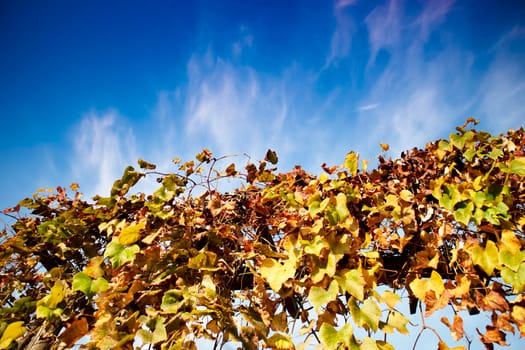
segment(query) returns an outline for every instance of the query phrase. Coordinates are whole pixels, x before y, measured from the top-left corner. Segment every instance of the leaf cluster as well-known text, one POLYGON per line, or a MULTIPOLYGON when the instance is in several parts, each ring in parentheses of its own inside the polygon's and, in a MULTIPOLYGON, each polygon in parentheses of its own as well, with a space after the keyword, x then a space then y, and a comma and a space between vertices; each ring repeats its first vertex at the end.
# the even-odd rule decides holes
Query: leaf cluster
MULTIPOLYGON (((506 345, 506 334, 525 336, 525 132, 523 128, 497 136, 469 128, 470 120, 448 139, 431 142, 423 149, 413 149, 392 160, 379 156, 377 168, 370 170, 354 151, 347 154, 342 166, 323 166, 323 173, 317 177, 297 167, 286 173, 276 173, 277 154, 270 150, 263 161, 240 168, 235 162, 218 171, 223 162, 236 157, 215 157, 206 149, 189 162, 174 160, 176 172, 159 173, 155 165, 139 159, 139 170, 128 166, 107 197, 84 201, 77 185, 39 192, 3 213, 13 218, 13 224, 0 233, 0 349, 29 348, 55 349, 72 347, 80 338, 89 335, 89 343, 80 346, 85 349, 131 349, 138 344, 157 349, 194 349, 199 339, 209 339, 217 346, 234 341, 246 348, 301 349, 314 342, 327 349, 393 349, 386 336, 393 333, 410 334, 408 317, 399 310, 402 297, 409 300, 412 313, 420 312, 423 319, 448 306, 454 310, 453 320, 442 318, 455 340, 472 341, 463 329, 464 316, 484 312, 491 318, 485 329, 478 329, 480 341, 490 350, 494 344, 506 345), (151 194, 131 192, 143 177, 156 177, 160 187, 151 194), (243 183, 231 192, 219 192, 219 184, 232 178, 243 183)), ((449 348, 436 333, 439 349, 449 348)))

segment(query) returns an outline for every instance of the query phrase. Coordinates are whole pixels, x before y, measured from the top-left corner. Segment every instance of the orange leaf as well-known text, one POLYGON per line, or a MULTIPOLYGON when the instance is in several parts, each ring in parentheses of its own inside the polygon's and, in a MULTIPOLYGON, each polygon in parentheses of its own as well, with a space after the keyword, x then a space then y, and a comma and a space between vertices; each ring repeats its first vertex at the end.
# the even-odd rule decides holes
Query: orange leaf
POLYGON ((67 328, 65 330, 60 336, 60 341, 66 343, 66 347, 71 347, 81 338, 88 333, 88 324, 85 318, 80 319, 76 320, 67 328))

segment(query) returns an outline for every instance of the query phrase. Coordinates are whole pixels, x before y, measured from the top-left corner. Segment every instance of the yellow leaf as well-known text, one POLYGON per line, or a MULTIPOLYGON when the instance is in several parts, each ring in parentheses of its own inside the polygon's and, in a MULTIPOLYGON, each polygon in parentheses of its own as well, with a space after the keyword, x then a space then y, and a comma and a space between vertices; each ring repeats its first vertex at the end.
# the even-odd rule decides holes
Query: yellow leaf
POLYGON ((293 278, 295 274, 295 260, 291 259, 287 260, 283 265, 274 259, 270 258, 266 258, 262 263, 260 271, 261 277, 267 281, 271 289, 278 293, 282 286, 289 278, 293 278))
POLYGON ((391 311, 400 300, 400 296, 397 294, 393 292, 386 290, 388 291, 385 291, 381 298, 382 301, 386 303, 391 311))
POLYGON ((37 306, 42 305, 47 307, 50 309, 55 309, 60 302, 64 299, 67 289, 67 283, 59 279, 51 289, 50 294, 44 297, 37 302, 37 306))
POLYGON ((509 230, 503 230, 501 235, 500 246, 502 245, 507 250, 514 254, 519 251, 520 251, 521 247, 520 241, 514 232, 515 231, 509 230))
POLYGON ((525 308, 517 305, 514 305, 512 309, 511 316, 520 331, 520 335, 521 337, 525 336, 525 308))
POLYGON ((9 324, 4 331, 0 340, 0 350, 8 349, 13 341, 22 336, 26 332, 26 328, 23 321, 17 321, 9 324))
POLYGON ((135 223, 128 226, 122 229, 118 237, 120 244, 125 245, 130 245, 136 242, 140 237, 140 230, 144 228, 145 226, 145 222, 138 222, 140 223, 135 223))
POLYGON ((410 287, 412 291, 417 298, 421 300, 425 300, 425 296, 428 291, 432 291, 436 294, 437 298, 443 293, 444 289, 444 284, 442 279, 440 275, 436 271, 432 271, 430 279, 416 279, 410 283, 410 287))
POLYGON ((295 347, 288 335, 276 333, 267 339, 267 345, 273 349, 280 350, 291 350, 295 349, 295 347))
POLYGON ((403 189, 400 193, 400 198, 405 201, 408 202, 412 202, 414 196, 413 195, 410 191, 403 189))
POLYGON ((327 303, 336 299, 338 294, 339 288, 338 284, 336 280, 332 280, 327 291, 323 288, 316 286, 311 287, 308 297, 309 300, 314 307, 315 311, 319 312, 320 307, 327 304, 327 303))

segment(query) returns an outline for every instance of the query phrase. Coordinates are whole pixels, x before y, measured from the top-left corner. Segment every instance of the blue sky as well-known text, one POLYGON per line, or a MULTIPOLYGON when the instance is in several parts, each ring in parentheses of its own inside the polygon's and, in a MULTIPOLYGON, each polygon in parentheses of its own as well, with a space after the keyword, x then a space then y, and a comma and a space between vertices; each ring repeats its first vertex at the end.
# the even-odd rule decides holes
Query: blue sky
POLYGON ((523 125, 525 118, 525 6, 519 1, 335 1, 5 1, 0 4, 0 111, 3 131, 0 146, 4 169, 0 176, 0 206, 10 206, 40 187, 51 187, 78 182, 85 194, 106 193, 124 167, 140 157, 167 167, 174 156, 189 158, 204 146, 221 155, 243 151, 259 159, 268 147, 278 151, 283 171, 298 163, 315 173, 323 162, 339 164, 348 150, 359 151, 363 157, 372 158, 379 152, 378 142, 391 143, 393 157, 403 150, 447 135, 470 115, 482 120, 481 127, 497 133, 523 125))
POLYGON ((442 0, 420 1, 376 1, 354 0, 317 1, 20 1, 0 1, 0 157, 3 169, 0 175, 0 208, 11 206, 41 187, 67 186, 77 181, 85 195, 106 194, 125 166, 143 158, 169 170, 172 157, 188 159, 205 146, 219 155, 245 152, 260 160, 269 147, 278 151, 282 171, 298 164, 317 174, 321 163, 339 164, 351 149, 370 159, 380 152, 379 143, 390 143, 392 157, 404 150, 446 136, 471 115, 481 120, 480 128, 496 133, 523 126, 525 119, 525 7, 522 1, 464 1, 442 0))

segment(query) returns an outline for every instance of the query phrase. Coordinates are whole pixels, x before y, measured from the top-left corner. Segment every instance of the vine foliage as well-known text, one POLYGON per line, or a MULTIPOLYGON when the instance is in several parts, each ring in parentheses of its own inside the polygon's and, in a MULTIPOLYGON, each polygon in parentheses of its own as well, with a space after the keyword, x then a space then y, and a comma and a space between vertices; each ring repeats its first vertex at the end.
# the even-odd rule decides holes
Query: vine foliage
MULTIPOLYGON (((325 349, 393 349, 388 336, 396 332, 417 338, 410 330, 409 316, 400 311, 401 299, 407 299, 411 313, 421 313, 422 330, 434 330, 423 321, 439 309, 451 308, 450 316, 441 319, 461 349, 469 349, 472 341, 462 327, 468 317, 479 312, 488 315, 489 323, 475 335, 490 350, 494 344, 505 345, 508 333, 525 336, 525 132, 522 128, 497 136, 473 128, 477 121, 470 119, 447 139, 428 143, 424 149, 411 149, 394 160, 379 156, 377 167, 369 170, 357 153, 349 152, 341 166, 323 166, 323 172, 317 177, 297 167, 286 173, 276 173, 277 154, 269 149, 264 160, 239 167, 239 157, 216 158, 206 149, 192 161, 174 160, 176 172, 159 173, 155 165, 139 159, 138 170, 127 166, 121 179, 115 182, 108 197, 95 196, 91 201, 83 200, 77 184, 51 191, 40 191, 4 212, 13 222, 0 233, 0 349, 61 349, 71 347, 81 340, 81 349, 192 349, 204 338, 216 348, 233 341, 243 348, 300 349, 312 344, 325 349), (159 188, 150 194, 134 191, 134 186, 144 177, 157 178, 159 188), (226 182, 240 184, 231 192, 218 191, 219 185, 226 182)), ((438 349, 450 348, 435 331, 438 349)))

